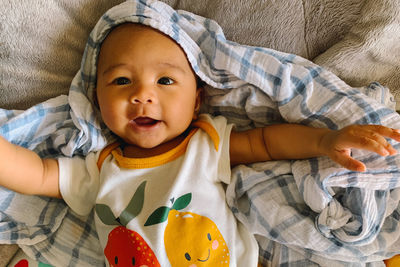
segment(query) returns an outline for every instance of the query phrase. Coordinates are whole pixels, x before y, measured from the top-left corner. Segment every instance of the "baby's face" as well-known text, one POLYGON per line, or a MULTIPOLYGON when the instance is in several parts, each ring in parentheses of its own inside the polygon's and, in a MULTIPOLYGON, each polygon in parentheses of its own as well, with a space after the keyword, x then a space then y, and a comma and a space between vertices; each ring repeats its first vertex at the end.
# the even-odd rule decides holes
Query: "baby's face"
POLYGON ((152 148, 171 140, 183 133, 190 124, 199 105, 199 93, 196 87, 196 78, 183 50, 171 39, 165 35, 149 27, 135 24, 124 24, 113 30, 108 36, 102 45, 99 57, 97 75, 97 97, 102 117, 106 125, 126 142, 144 148, 152 148))

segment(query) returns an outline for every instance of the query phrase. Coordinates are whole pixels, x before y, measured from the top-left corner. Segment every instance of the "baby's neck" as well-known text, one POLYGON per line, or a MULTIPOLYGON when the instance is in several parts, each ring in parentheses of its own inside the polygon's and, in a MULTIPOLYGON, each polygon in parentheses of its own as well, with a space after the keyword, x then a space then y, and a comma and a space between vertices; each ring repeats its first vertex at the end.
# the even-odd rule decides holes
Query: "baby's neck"
POLYGON ((171 150, 177 146, 183 141, 186 136, 187 135, 181 135, 169 141, 152 148, 143 148, 138 146, 125 143, 122 147, 124 157, 133 158, 144 158, 151 157, 163 154, 164 153, 171 150))

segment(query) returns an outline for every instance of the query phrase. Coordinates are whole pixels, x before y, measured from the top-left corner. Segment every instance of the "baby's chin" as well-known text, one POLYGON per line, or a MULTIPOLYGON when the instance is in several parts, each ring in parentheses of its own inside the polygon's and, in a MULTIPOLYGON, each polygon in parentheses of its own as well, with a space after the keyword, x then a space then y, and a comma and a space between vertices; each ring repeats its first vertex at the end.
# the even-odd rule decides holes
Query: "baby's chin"
POLYGON ((153 140, 148 142, 129 142, 129 140, 124 140, 126 144, 124 148, 124 154, 129 157, 150 157, 160 155, 167 152, 171 150, 181 143, 183 139, 179 136, 168 140, 158 141, 153 140))

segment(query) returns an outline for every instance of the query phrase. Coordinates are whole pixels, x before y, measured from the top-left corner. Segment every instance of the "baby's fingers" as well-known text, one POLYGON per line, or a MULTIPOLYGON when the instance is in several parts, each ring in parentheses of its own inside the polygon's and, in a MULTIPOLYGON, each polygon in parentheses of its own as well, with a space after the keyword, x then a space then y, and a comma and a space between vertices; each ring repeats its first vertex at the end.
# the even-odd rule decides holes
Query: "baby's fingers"
POLYGON ((354 148, 358 148, 371 151, 383 156, 393 155, 397 153, 397 151, 385 140, 377 140, 381 138, 374 136, 361 136, 355 141, 354 148))
POLYGON ((352 147, 357 148, 368 150, 379 154, 383 156, 393 155, 397 153, 397 152, 388 142, 385 137, 389 137, 397 140, 398 138, 400 141, 400 135, 397 131, 383 126, 377 125, 368 125, 366 126, 361 126, 351 127, 348 129, 348 137, 352 147))
POLYGON ((367 126, 363 126, 363 127, 385 137, 387 137, 395 140, 399 142, 400 142, 400 132, 398 129, 394 129, 380 125, 365 125, 367 126))
POLYGON ((362 172, 366 171, 366 165, 361 162, 357 160, 356 160, 346 153, 342 152, 339 152, 337 153, 331 157, 333 159, 332 160, 346 168, 353 171, 362 172))
POLYGON ((375 128, 380 128, 380 131, 374 131, 366 130, 363 135, 360 136, 360 139, 361 145, 365 145, 365 147, 360 147, 374 152, 375 152, 383 156, 393 155, 397 153, 397 152, 390 144, 384 136, 389 137, 390 134, 391 136, 392 129, 390 129, 385 127, 381 128, 382 127, 377 127, 375 128))

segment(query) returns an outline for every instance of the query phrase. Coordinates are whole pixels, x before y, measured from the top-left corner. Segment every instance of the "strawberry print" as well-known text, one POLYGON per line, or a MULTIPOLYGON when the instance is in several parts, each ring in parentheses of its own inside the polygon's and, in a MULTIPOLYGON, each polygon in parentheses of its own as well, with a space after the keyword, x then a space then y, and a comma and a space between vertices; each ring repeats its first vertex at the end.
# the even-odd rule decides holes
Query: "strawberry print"
POLYGON ((108 241, 104 251, 104 253, 110 266, 114 267, 118 266, 129 267, 127 266, 150 267, 159 267, 160 265, 153 251, 144 239, 136 232, 126 228, 126 225, 141 212, 144 200, 144 193, 146 182, 143 182, 137 189, 134 195, 125 209, 118 218, 116 218, 109 207, 103 204, 96 204, 96 213, 102 222, 107 225, 119 225, 110 232, 108 236, 108 241))
POLYGON ((26 259, 22 259, 24 260, 20 260, 17 264, 16 263, 14 267, 29 267, 29 263, 26 259))
POLYGON ((142 266, 151 267, 160 266, 159 262, 151 249, 147 244, 145 240, 137 233, 126 228, 122 226, 118 226, 111 231, 108 237, 108 242, 104 252, 110 266, 142 266))

